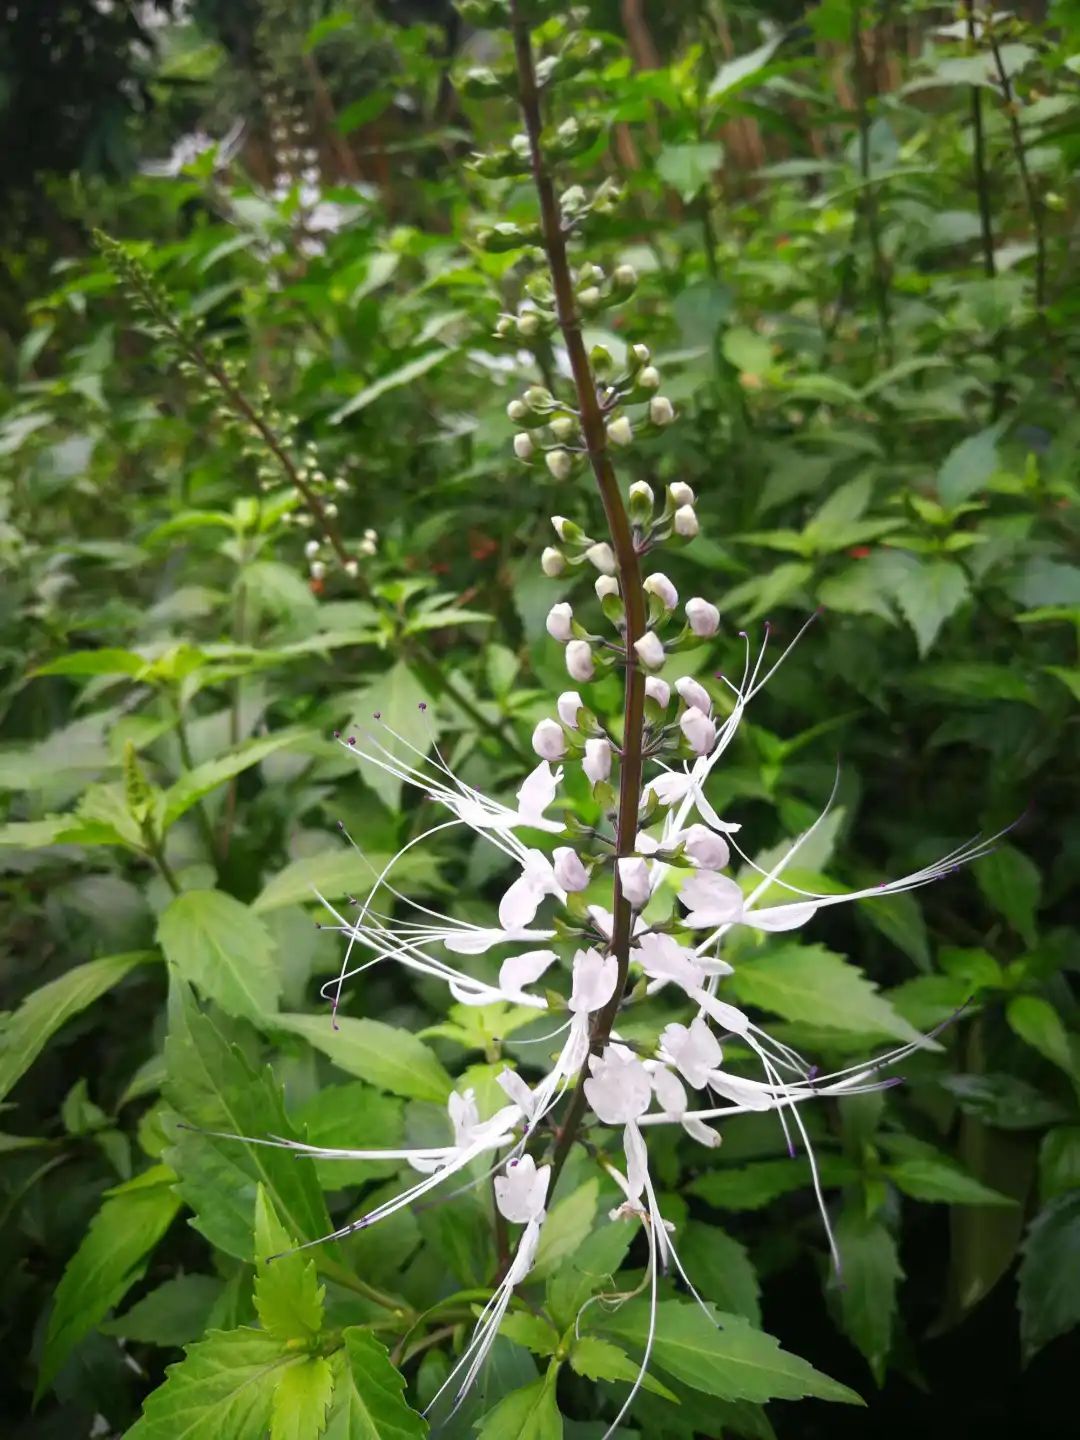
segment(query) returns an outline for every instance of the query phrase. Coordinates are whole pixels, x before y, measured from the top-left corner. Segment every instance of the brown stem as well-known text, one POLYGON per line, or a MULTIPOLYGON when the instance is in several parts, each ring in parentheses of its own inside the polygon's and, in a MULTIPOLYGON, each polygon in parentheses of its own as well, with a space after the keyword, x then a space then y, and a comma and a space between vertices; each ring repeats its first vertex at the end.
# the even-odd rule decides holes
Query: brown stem
MULTIPOLYGON (((576 306, 560 211, 541 147, 542 116, 528 24, 521 14, 520 0, 511 0, 512 29, 521 109, 529 142, 533 177, 541 212, 542 235, 554 292, 557 316, 572 372, 586 452, 602 499, 616 561, 625 614, 625 650, 627 662, 619 799, 615 857, 633 854, 641 795, 645 676, 636 661, 635 642, 646 632, 647 620, 638 555, 631 526, 609 455, 605 425, 576 306)), ((610 1002, 594 1018, 590 1050, 600 1054, 606 1045, 627 984, 633 911, 623 894, 617 868, 614 879, 614 923, 610 949, 618 962, 618 980, 610 1002)), ((584 1068, 555 1148, 550 1186, 552 1191, 575 1138, 584 1108, 584 1068)))
POLYGON ((873 269, 873 281, 881 348, 887 365, 892 363, 891 321, 887 265, 881 238, 877 187, 871 174, 869 97, 869 82, 861 26, 861 7, 856 3, 851 13, 851 41, 853 53, 853 73, 858 129, 860 175, 863 185, 859 204, 865 220, 873 269))
MULTIPOLYGON (((990 190, 986 158, 986 149, 982 94, 979 85, 971 85, 971 108, 973 143, 973 169, 980 221, 981 243, 984 275, 991 280, 996 273, 990 190)), ((1001 373, 993 386, 992 418, 996 420, 1003 411, 1009 388, 1001 373)), ((969 45, 973 51, 976 47, 976 33, 974 0, 964 0, 963 6, 969 45)), ((1004 365, 1003 337, 999 334, 994 337, 991 350, 1000 372, 1004 365)))

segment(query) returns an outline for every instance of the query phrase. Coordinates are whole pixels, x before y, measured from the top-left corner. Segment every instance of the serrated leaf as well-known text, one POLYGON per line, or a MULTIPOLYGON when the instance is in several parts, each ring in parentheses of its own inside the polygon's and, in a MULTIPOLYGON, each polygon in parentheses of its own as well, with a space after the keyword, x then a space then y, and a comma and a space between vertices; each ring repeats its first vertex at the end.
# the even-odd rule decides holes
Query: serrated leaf
POLYGON ((979 889, 989 904, 1004 917, 1029 945, 1034 945, 1037 937, 1036 916, 1041 898, 1041 876, 1037 866, 1024 854, 1011 845, 1003 844, 974 864, 973 871, 979 889))
POLYGON ((507 1314, 501 1323, 499 1333, 515 1343, 541 1356, 550 1356, 559 1348, 560 1335, 549 1322, 540 1316, 524 1311, 514 1311, 507 1314))
POLYGON ((697 1289, 722 1310, 742 1315, 754 1325, 760 1326, 760 1287, 755 1269, 744 1246, 716 1226, 692 1220, 678 1236, 680 1256, 697 1289))
POLYGON ((276 1009, 281 988, 281 978, 273 956, 273 942, 267 929, 248 907, 221 890, 188 890, 173 898, 159 919, 157 937, 168 962, 175 967, 180 977, 221 1006, 227 1013, 259 1022, 276 1009))
POLYGON ((944 622, 955 612, 968 596, 969 588, 967 577, 960 565, 948 559, 925 560, 905 572, 896 582, 894 596, 901 611, 916 636, 920 656, 925 656, 931 649, 944 622))
POLYGON ((339 1016, 336 1030, 327 1016, 280 1014, 272 1017, 272 1027, 300 1036, 345 1071, 380 1089, 403 1098, 445 1102, 453 1086, 451 1078, 431 1050, 408 1031, 376 1021, 339 1016))
POLYGON ((907 1023, 861 971, 824 946, 786 943, 743 961, 726 983, 732 993, 741 1003, 754 1005, 793 1021, 799 1021, 862 1034, 887 1036, 907 1042, 918 1042, 920 1033, 907 1023))
MULTIPOLYGON (((390 854, 365 850, 361 856, 352 849, 339 847, 293 861, 269 880, 251 905, 253 912, 262 913, 294 904, 317 902, 316 890, 329 902, 369 889, 374 875, 378 875, 391 858, 390 854)), ((438 868, 432 856, 413 851, 399 858, 394 869, 394 882, 399 889, 438 883, 438 868)))
POLYGON ((323 1356, 313 1356, 283 1370, 274 1389, 271 1413, 270 1440, 318 1440, 323 1435, 334 1386, 334 1373, 330 1361, 323 1356))
MULTIPOLYGON (((717 1208, 735 1211, 759 1209, 782 1195, 811 1187, 812 1177, 808 1162, 802 1157, 794 1159, 761 1161, 740 1167, 718 1167, 710 1169, 689 1183, 688 1190, 717 1208)), ((818 1154, 816 1158, 822 1187, 829 1188, 852 1182, 858 1178, 858 1169, 851 1161, 835 1155, 818 1154)))
MULTIPOLYGON (((307 1133, 308 1143, 328 1148, 341 1149, 362 1143, 366 1149, 399 1148, 403 1142, 403 1105, 401 1100, 385 1095, 358 1080, 338 1085, 322 1085, 307 1103, 294 1111, 295 1122, 307 1133)), ((317 1160, 313 1161, 323 1189, 334 1190, 396 1175, 401 1161, 343 1160, 317 1160)))
POLYGON ((141 1299, 121 1316, 98 1326, 102 1333, 138 1343, 167 1347, 180 1347, 198 1339, 206 1328, 207 1322, 223 1291, 223 1282, 217 1277, 199 1274, 178 1275, 166 1281, 141 1299))
MULTIPOLYGON (((583 1377, 596 1381, 624 1381, 633 1384, 637 1379, 640 1366, 615 1344, 595 1336, 587 1335, 575 1340, 569 1358, 570 1367, 583 1377)), ((642 1381, 643 1387, 677 1404, 679 1399, 674 1393, 646 1371, 642 1381)))
POLYGON ((36 1390, 38 1398, 49 1388, 62 1364, 74 1348, 118 1302, 143 1273, 145 1258, 165 1233, 181 1206, 173 1186, 177 1176, 165 1165, 159 1165, 109 1193, 60 1280, 49 1317, 36 1390))
POLYGON ((332 1405, 324 1440, 420 1440, 429 1433, 426 1421, 409 1407, 403 1396, 404 1381, 391 1362, 387 1351, 368 1331, 351 1326, 343 1331, 344 1348, 334 1356, 335 1381, 332 1405))
MULTIPOLYGON (((360 729, 372 731, 376 742, 386 750, 392 758, 414 766, 420 763, 416 750, 424 755, 437 737, 435 712, 433 708, 419 709, 429 698, 429 693, 406 664, 399 660, 390 669, 352 697, 352 712, 360 729)), ((401 798, 402 780, 358 755, 359 770, 365 782, 392 812, 397 810, 401 798)))
POLYGON ((256 1310, 263 1328, 283 1342, 298 1340, 308 1342, 316 1340, 322 1328, 324 1289, 317 1282, 314 1262, 304 1254, 295 1251, 296 1238, 290 1235, 281 1223, 263 1185, 257 1187, 254 1224, 256 1270, 254 1292, 256 1310))
POLYGON ((428 352, 383 375, 367 386, 362 388, 348 401, 329 416, 328 423, 334 425, 365 408, 386 393, 410 384, 449 358, 454 352, 444 347, 428 352))
MULTIPOLYGON (((658 1303, 653 1358, 659 1367, 686 1384, 722 1399, 764 1402, 773 1399, 799 1399, 807 1396, 844 1403, 863 1404, 856 1392, 816 1370, 811 1364, 782 1350, 777 1339, 753 1327, 743 1318, 706 1307, 716 1323, 712 1323, 698 1304, 672 1300, 658 1303)), ((649 1328, 649 1303, 633 1300, 608 1317, 592 1322, 606 1334, 613 1334, 643 1349, 649 1328)))
POLYGON ((938 473, 937 487, 942 503, 950 508, 960 505, 989 481, 998 466, 997 444, 1008 421, 999 421, 989 427, 963 440, 949 452, 938 473))
POLYGON ((1012 1206, 1016 1203, 1013 1199, 988 1187, 958 1167, 944 1160, 918 1156, 904 1159, 885 1167, 885 1173, 900 1190, 913 1198, 925 1201, 962 1205, 1012 1206))
POLYGON ((721 144, 714 142, 667 144, 661 147, 655 161, 656 172, 667 184, 677 191, 684 202, 688 202, 708 186, 713 175, 722 164, 724 152, 721 144))
POLYGON ((1006 1009, 1006 1017, 1011 1030, 1045 1058, 1062 1070, 1074 1081, 1077 1077, 1076 1066, 1070 1044, 1069 1034, 1056 1009, 1042 997, 1024 994, 1010 1000, 1006 1009))
POLYGON ((530 1385, 514 1391, 503 1399, 484 1418, 477 1430, 478 1440, 560 1440, 564 1433, 563 1420, 556 1404, 554 1378, 559 1366, 553 1366, 545 1376, 530 1385))
POLYGON ((1019 1275, 1019 1302, 1021 1318, 1021 1338, 1025 1355, 1028 1359, 1051 1340, 1080 1324, 1080 1241, 1080 1191, 1058 1196, 1032 1222, 1025 1237, 1019 1275))
POLYGON ((601 1225, 589 1238, 588 1244, 558 1266, 548 1279, 546 1289, 546 1304, 556 1323, 565 1328, 576 1320, 582 1305, 593 1295, 601 1291, 618 1289, 615 1278, 637 1230, 636 1222, 623 1218, 601 1225))
POLYGON ((244 1440, 264 1440, 270 1424, 274 1393, 285 1369, 306 1364, 305 1356, 285 1350, 278 1341, 263 1331, 242 1328, 227 1332, 216 1331, 187 1349, 185 1360, 167 1368, 165 1382, 146 1399, 141 1417, 126 1434, 125 1440, 244 1440))
POLYGON ((297 741, 305 732, 297 730, 282 730, 272 735, 255 739, 233 751, 197 766, 183 775, 165 792, 163 826, 168 828, 201 799, 224 783, 276 752, 297 741))
POLYGON ((542 1229, 532 1274, 538 1279, 550 1274, 562 1261, 577 1251, 591 1230, 596 1217, 599 1200, 599 1181, 593 1176, 569 1195, 555 1203, 549 1211, 542 1229))
POLYGON ((843 1330, 864 1356, 878 1385, 882 1383, 891 1346, 897 1301, 897 1285, 902 1276, 895 1239, 880 1219, 867 1217, 854 1208, 844 1208, 837 1225, 836 1237, 842 1263, 842 1283, 838 1288, 837 1300, 843 1330))
POLYGON ((30 994, 14 1012, 0 1019, 0 1099, 4 1098, 41 1052, 51 1037, 70 1019, 93 1003, 139 965, 155 960, 154 951, 138 951, 96 959, 75 967, 30 994))

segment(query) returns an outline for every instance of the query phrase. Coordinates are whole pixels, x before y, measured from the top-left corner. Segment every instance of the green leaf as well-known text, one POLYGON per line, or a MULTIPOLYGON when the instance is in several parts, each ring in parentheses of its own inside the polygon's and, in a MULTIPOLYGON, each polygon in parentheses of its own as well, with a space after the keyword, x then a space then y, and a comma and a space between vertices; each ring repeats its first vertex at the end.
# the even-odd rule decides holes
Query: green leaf
POLYGON ((588 1243, 560 1265, 548 1279, 546 1289, 546 1306, 558 1325, 563 1328, 575 1322, 582 1305, 593 1295, 601 1291, 616 1289, 615 1276, 624 1259, 637 1230, 637 1224, 626 1217, 601 1225, 588 1239, 588 1243))
MULTIPOLYGON (((428 693, 409 667, 399 660, 390 669, 352 697, 352 708, 360 729, 373 731, 375 740, 394 758, 415 766, 420 762, 416 750, 425 754, 437 737, 435 712, 432 706, 422 711, 420 706, 428 701, 428 693)), ((358 757, 359 770, 365 782, 392 812, 398 810, 403 782, 369 761, 358 757)))
POLYGON ((308 1342, 317 1339, 322 1328, 325 1289, 317 1283, 314 1261, 293 1249, 297 1240, 286 1231, 276 1214, 264 1186, 258 1184, 255 1211, 255 1255, 257 1267, 255 1281, 255 1307, 263 1328, 283 1342, 298 1340, 308 1342))
POLYGON ((1003 844, 973 865, 973 872, 979 889, 988 903, 1005 918, 1030 947, 1034 945, 1037 937, 1036 916, 1041 897, 1041 877, 1038 868, 1028 857, 1011 845, 1003 844))
MULTIPOLYGON (((251 905, 253 912, 262 913, 299 903, 310 903, 316 900, 316 889, 328 902, 358 893, 365 894, 391 857, 389 853, 372 852, 365 849, 362 856, 351 848, 339 847, 293 861, 269 880, 251 905)), ((411 885, 430 885, 438 879, 438 869, 432 858, 415 850, 403 856, 394 866, 394 884, 404 890, 411 885)))
MULTIPOLYGON (((653 1358, 658 1366, 687 1385, 723 1399, 763 1402, 773 1399, 799 1399, 807 1396, 845 1403, 862 1404, 858 1394, 814 1369, 809 1363, 782 1350, 777 1339, 751 1326, 744 1318, 707 1308, 716 1323, 712 1324, 698 1304, 672 1300, 658 1303, 653 1358)), ((649 1303, 642 1301, 628 1302, 612 1315, 592 1321, 599 1328, 643 1350, 649 1327, 649 1303)))
POLYGON ((58 657, 33 671, 36 676, 57 675, 70 676, 139 675, 149 663, 145 658, 132 651, 118 648, 105 648, 101 649, 77 651, 58 657))
POLYGON ((877 896, 857 903, 858 913, 905 954, 920 968, 926 970, 930 969, 931 959, 926 923, 919 903, 910 893, 877 896))
POLYGON ((1022 1347, 1028 1359, 1050 1341, 1080 1323, 1080 1190, 1057 1197, 1032 1222, 1023 1243, 1023 1254, 1019 1274, 1019 1297, 1022 1347))
POLYGON ((255 739, 234 751, 206 762, 185 773, 165 792, 163 826, 167 829, 202 798, 222 784, 250 768, 278 750, 295 743, 305 733, 296 729, 279 731, 272 735, 255 739))
POLYGON ((691 1220, 678 1238, 680 1256, 699 1291, 721 1309, 742 1315, 756 1326, 760 1326, 760 1288, 756 1271, 744 1246, 714 1225, 691 1220))
POLYGON ((894 595, 897 603, 916 636, 920 656, 925 656, 930 651, 943 624, 959 607, 969 595, 967 575, 956 562, 946 559, 935 559, 921 562, 904 573, 895 584, 894 595))
POLYGON ((550 1209, 542 1229, 532 1274, 538 1279, 549 1275, 563 1260, 577 1252, 589 1234, 595 1221, 599 1200, 599 1180, 593 1176, 569 1195, 559 1201, 550 1209))
POLYGON ((242 1328, 227 1332, 216 1331, 187 1349, 185 1360, 167 1368, 165 1382, 146 1399, 140 1419, 126 1432, 125 1440, 234 1440, 265 1440, 270 1423, 274 1393, 286 1369, 307 1364, 304 1355, 287 1351, 271 1336, 260 1330, 242 1328))
POLYGON ((332 1406, 324 1440, 420 1440, 429 1433, 425 1420, 410 1408, 404 1398, 404 1381, 391 1362, 387 1350, 366 1330, 351 1326, 343 1331, 344 1348, 334 1356, 335 1383, 332 1406))
POLYGON ((152 951, 137 951, 93 960, 74 968, 30 994, 14 1012, 0 1019, 0 1099, 4 1098, 41 1052, 51 1037, 70 1019, 86 1008, 138 966, 157 959, 152 951))
POLYGON ((334 1386, 334 1372, 329 1360, 321 1356, 312 1356, 282 1371, 274 1391, 271 1415, 270 1440, 318 1440, 323 1435, 334 1386))
POLYGON ((410 1099, 445 1102, 453 1087, 453 1081, 431 1050, 408 1031, 376 1021, 338 1016, 335 1029, 329 1017, 297 1014, 280 1014, 272 1017, 273 1028, 301 1036, 343 1070, 364 1080, 379 1089, 410 1099))
POLYGON ((723 163, 723 146, 715 142, 667 144, 660 149, 655 161, 656 171, 665 182, 678 192, 683 202, 688 202, 709 185, 713 175, 723 163))
POLYGON ((1061 1126, 1050 1131, 1042 1139, 1039 1152, 1039 1184, 1040 1198, 1044 1203, 1060 1195, 1075 1190, 1080 1192, 1080 1126, 1061 1126))
MULTIPOLYGON (((318 1239, 332 1229, 313 1166, 283 1149, 181 1130, 167 1154, 180 1176, 177 1189, 195 1213, 194 1226, 213 1244, 239 1260, 254 1259, 254 1210, 258 1183, 262 1183, 289 1233, 302 1241, 318 1239)), ((256 1073, 237 1048, 228 1044, 214 1023, 199 1012, 187 987, 180 987, 177 1002, 172 1004, 166 1050, 167 1068, 166 1098, 191 1125, 252 1138, 303 1139, 285 1113, 279 1087, 267 1067, 256 1073)))
POLYGON ((553 1365, 546 1375, 532 1384, 509 1394, 485 1416, 477 1431, 478 1440, 560 1440, 564 1432, 563 1421, 555 1399, 555 1377, 559 1366, 553 1365))
MULTIPOLYGON (((737 1211, 758 1209, 784 1194, 809 1187, 813 1181, 806 1158, 762 1161, 736 1168, 718 1167, 710 1169, 689 1183, 687 1189, 717 1208, 737 1211)), ((848 1183, 858 1178, 858 1171, 852 1162, 834 1155, 818 1154, 817 1160, 821 1183, 825 1189, 848 1183)))
POLYGON ((790 941, 744 961, 727 982, 733 995, 742 1003, 758 1006, 792 1021, 803 1021, 830 1028, 871 1035, 884 1035, 907 1042, 919 1041, 919 1033, 903 1019, 862 972, 822 945, 804 945, 790 941))
POLYGON ((902 1276, 895 1239, 879 1218, 871 1219, 851 1207, 844 1209, 837 1224, 836 1237, 842 1264, 842 1284, 838 1288, 837 1300, 843 1330, 864 1356, 878 1385, 882 1383, 891 1346, 897 1301, 897 1285, 902 1276))
POLYGON ((38 1398, 48 1389, 68 1355, 143 1274, 146 1257, 164 1235, 181 1206, 173 1186, 176 1176, 167 1166, 158 1165, 109 1193, 80 1245, 68 1263, 56 1291, 46 1333, 36 1391, 38 1398))
POLYGON ((365 408, 386 393, 410 384, 437 366, 445 362, 454 352, 444 347, 427 352, 392 371, 388 372, 366 387, 361 389, 348 401, 329 416, 328 423, 334 425, 365 408))
POLYGON ((1075 1080, 1077 1075, 1068 1032, 1055 1008, 1043 998, 1032 995, 1015 996, 1007 1005, 1006 1016, 1010 1029, 1045 1058, 1075 1080))
POLYGON ((1008 421, 1002 420, 960 442, 949 452, 938 473, 937 484, 938 493, 943 504, 952 509, 967 500, 990 480, 998 467, 997 444, 1008 421))
POLYGON ((255 917, 250 908, 220 890, 188 890, 173 898, 158 921, 157 938, 168 962, 175 967, 180 977, 220 1005, 227 1013, 259 1022, 276 1009, 282 980, 273 956, 273 940, 262 922, 255 917))
MULTIPOLYGON (((632 1384, 638 1376, 640 1366, 617 1346, 596 1336, 587 1335, 575 1340, 569 1358, 571 1368, 584 1377, 596 1381, 624 1381, 632 1384)), ((667 1387, 646 1372, 642 1381, 643 1387, 677 1404, 677 1396, 667 1387)))
POLYGON ((885 1173, 900 1190, 913 1198, 925 1201, 961 1205, 1013 1206, 1016 1202, 1012 1198, 986 1186, 957 1166, 942 1158, 916 1156, 885 1166, 885 1173))
MULTIPOLYGON (((306 1104, 294 1111, 295 1123, 306 1131, 309 1144, 336 1149, 347 1148, 362 1142, 365 1148, 399 1148, 403 1142, 403 1106, 401 1100, 392 1098, 359 1081, 321 1085, 306 1104)), ((399 1172, 401 1161, 343 1160, 319 1160, 314 1161, 320 1185, 329 1190, 391 1177, 399 1172)))
POLYGON ((731 94, 751 84, 768 63, 785 38, 782 31, 752 51, 729 61, 720 67, 708 89, 708 100, 716 100, 722 96, 731 94))
POLYGON ((515 1343, 541 1356, 550 1356, 559 1348, 560 1338, 558 1331, 543 1317, 524 1311, 512 1311, 503 1318, 499 1333, 515 1343))
POLYGON ((1030 1083, 1015 1076, 1001 1073, 944 1076, 939 1082, 956 1097, 962 1109, 988 1125, 1006 1129, 1028 1129, 1039 1128, 1067 1118, 1069 1113, 1057 1100, 1043 1093, 1030 1083))
POLYGON ((223 1291, 223 1282, 216 1277, 200 1274, 178 1275, 166 1281, 141 1299, 120 1317, 103 1323, 98 1328, 102 1333, 138 1343, 166 1347, 181 1347, 199 1338, 205 1329, 210 1316, 223 1291))

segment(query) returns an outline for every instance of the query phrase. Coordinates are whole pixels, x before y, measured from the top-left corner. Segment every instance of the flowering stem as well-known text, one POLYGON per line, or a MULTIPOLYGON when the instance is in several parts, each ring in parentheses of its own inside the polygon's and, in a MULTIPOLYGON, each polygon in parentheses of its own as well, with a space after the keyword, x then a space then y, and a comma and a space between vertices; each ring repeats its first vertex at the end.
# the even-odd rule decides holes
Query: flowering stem
MULTIPOLYGON (((636 659, 634 644, 646 632, 647 620, 638 555, 631 526, 610 458, 603 415, 582 332, 562 226, 561 213, 541 147, 542 115, 528 24, 522 15, 519 0, 511 0, 512 29, 521 109, 529 143, 532 173, 540 207, 542 235, 554 293, 556 312, 571 369, 586 452, 600 493, 616 561, 625 615, 626 686, 615 854, 619 857, 633 854, 641 794, 645 677, 636 659)), ((626 987, 633 914, 630 902, 624 898, 616 868, 614 884, 614 924, 610 949, 618 961, 618 981, 610 1002, 596 1015, 591 1036, 592 1051, 599 1054, 606 1044, 626 987)), ((576 1135, 585 1106, 583 1069, 556 1146, 551 1177, 552 1190, 576 1135)))

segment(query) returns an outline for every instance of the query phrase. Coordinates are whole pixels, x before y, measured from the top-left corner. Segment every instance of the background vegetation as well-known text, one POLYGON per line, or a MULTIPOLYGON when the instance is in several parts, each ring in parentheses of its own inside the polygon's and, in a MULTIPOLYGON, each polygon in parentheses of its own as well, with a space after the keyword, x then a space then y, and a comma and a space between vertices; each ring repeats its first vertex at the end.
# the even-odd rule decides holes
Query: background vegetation
MULTIPOLYGON (((545 343, 506 344, 493 329, 519 300, 516 258, 477 243, 495 220, 534 221, 528 184, 467 163, 518 128, 511 103, 470 97, 462 70, 495 58, 498 42, 443 5, 203 0, 192 5, 15 3, 0 38, 0 99, 10 131, 0 232, 0 816, 5 1020, 0 1031, 3 1431, 12 1436, 123 1434, 184 1343, 252 1320, 254 1168, 177 1130, 176 1116, 211 1124, 243 1099, 243 1129, 357 1139, 428 1127, 454 1072, 485 1090, 504 1053, 528 1063, 513 1017, 443 1009, 443 993, 380 971, 350 993, 342 1032, 331 1031, 317 992, 341 956, 315 929, 311 883, 338 901, 369 873, 338 832, 342 820, 376 866, 425 821, 414 796, 342 755, 329 735, 376 710, 426 745, 433 727, 463 773, 511 791, 563 664, 542 623, 552 596, 538 568, 552 513, 591 516, 587 479, 563 485, 512 460, 506 401, 559 362, 545 343), (170 297, 139 305, 93 231, 116 236, 170 297), (329 545, 296 485, 335 513, 329 545)), ((595 0, 582 14, 598 45, 565 91, 585 136, 566 181, 619 180, 627 204, 589 222, 589 259, 639 271, 635 301, 590 336, 618 355, 629 338, 652 346, 681 424, 621 456, 622 478, 692 484, 707 522, 671 574, 681 590, 716 597, 726 622, 715 646, 679 657, 696 674, 741 664, 740 629, 789 638, 815 606, 825 610, 744 728, 712 798, 739 817, 756 854, 818 813, 841 762, 839 806, 805 869, 846 888, 912 867, 1023 815, 996 854, 928 891, 826 913, 805 937, 744 948, 731 986, 794 1044, 840 1063, 967 1008, 887 1097, 821 1108, 817 1141, 847 1263, 843 1288, 830 1278, 806 1173, 767 1116, 731 1122, 716 1157, 672 1141, 661 1172, 704 1294, 863 1393, 870 1411, 732 1402, 674 1365, 660 1373, 682 1406, 645 1395, 628 1432, 649 1436, 1057 1434, 1071 1401, 1080 1290, 1080 1014, 1076 1001, 1080 580, 1077 469, 1080 300, 1072 254, 1080 200, 1080 19, 1069 3, 1008 13, 895 0, 764 6, 595 0)), ((496 1253, 486 1204, 467 1194, 319 1259, 334 1326, 380 1325, 419 1407, 445 1374, 455 1294, 490 1280, 496 1253), (448 1311, 403 1335, 370 1292, 448 1311)), ((303 1180, 293 1162, 265 1181, 287 1223, 349 1214, 394 1172, 371 1164, 303 1180)), ((411 888, 468 917, 498 878, 489 853, 449 841, 404 871, 411 888)), ((609 1206, 584 1161, 568 1179, 548 1291, 609 1206)), ((566 1369, 558 1384, 567 1436, 601 1435, 602 1386, 566 1369)), ((527 1330, 503 1342, 481 1403, 488 1408, 539 1374, 527 1330)), ((399 1433, 349 1428, 335 1407, 328 1435, 399 1433)), ((618 687, 602 682, 595 703, 617 713, 618 687)))

